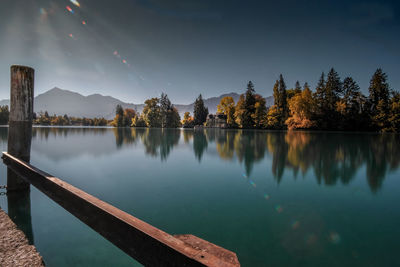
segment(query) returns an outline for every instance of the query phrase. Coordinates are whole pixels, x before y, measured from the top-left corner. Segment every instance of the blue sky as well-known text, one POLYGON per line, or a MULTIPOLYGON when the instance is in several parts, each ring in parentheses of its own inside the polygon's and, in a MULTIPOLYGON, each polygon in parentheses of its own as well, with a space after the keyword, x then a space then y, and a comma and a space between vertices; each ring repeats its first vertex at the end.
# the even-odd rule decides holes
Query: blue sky
POLYGON ((257 92, 265 96, 271 95, 274 82, 282 72, 289 88, 298 80, 302 83, 306 81, 314 87, 322 71, 328 72, 331 66, 338 71, 341 77, 352 76, 366 93, 370 77, 379 66, 388 74, 391 87, 398 90, 400 86, 400 52, 398 48, 400 27, 399 11, 400 5, 395 1, 318 1, 314 0, 282 1, 246 1, 194 0, 176 1, 154 0, 80 0, 72 2, 67 0, 50 1, 46 0, 2 0, 0 12, 0 99, 9 98, 9 67, 13 64, 29 65, 36 69, 35 95, 45 92, 55 86, 87 95, 97 93, 113 96, 127 102, 140 103, 165 91, 174 103, 191 103, 201 92, 206 98, 230 92, 243 92, 249 79, 253 81, 257 92))

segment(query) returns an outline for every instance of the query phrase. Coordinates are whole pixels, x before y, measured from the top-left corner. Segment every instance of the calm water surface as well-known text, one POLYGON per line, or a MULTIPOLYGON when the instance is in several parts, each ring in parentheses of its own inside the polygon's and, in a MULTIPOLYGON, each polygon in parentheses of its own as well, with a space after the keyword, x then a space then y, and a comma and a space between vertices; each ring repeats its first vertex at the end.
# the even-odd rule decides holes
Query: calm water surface
MULTIPOLYGON (((399 246, 400 236, 400 135, 328 133, 244 131, 234 130, 207 130, 203 131, 146 129, 34 128, 32 144, 31 161, 34 165, 171 234, 192 234, 236 252, 243 266, 400 266, 399 246)), ((31 207, 33 240, 48 266, 138 266, 133 260, 34 188, 31 190, 31 207)), ((0 128, 0 149, 7 150, 7 128, 0 128)), ((6 168, 0 163, 0 184, 6 184, 6 168)), ((0 206, 7 211, 7 198, 0 195, 0 206)))

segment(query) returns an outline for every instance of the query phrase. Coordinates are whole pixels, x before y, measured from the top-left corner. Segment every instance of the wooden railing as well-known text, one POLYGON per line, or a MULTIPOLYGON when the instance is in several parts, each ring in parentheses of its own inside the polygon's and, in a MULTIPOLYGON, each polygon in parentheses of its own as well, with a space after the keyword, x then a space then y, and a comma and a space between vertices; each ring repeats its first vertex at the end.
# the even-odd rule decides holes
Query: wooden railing
POLYGON ((58 178, 53 176, 6 152, 3 152, 3 161, 11 171, 28 183, 34 186, 79 219, 136 260, 147 266, 240 266, 236 254, 192 235, 177 235, 173 236, 103 201, 73 186, 58 178))

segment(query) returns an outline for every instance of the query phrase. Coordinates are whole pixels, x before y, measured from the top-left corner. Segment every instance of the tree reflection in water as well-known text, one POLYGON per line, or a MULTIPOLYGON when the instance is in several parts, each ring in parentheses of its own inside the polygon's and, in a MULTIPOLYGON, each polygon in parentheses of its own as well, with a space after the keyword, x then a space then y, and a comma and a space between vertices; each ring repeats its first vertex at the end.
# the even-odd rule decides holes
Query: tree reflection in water
MULTIPOLYGON (((372 192, 377 192, 381 187, 386 175, 391 171, 398 169, 400 162, 400 135, 392 134, 372 134, 312 132, 293 131, 285 132, 276 132, 249 130, 232 130, 210 129, 198 130, 182 129, 115 128, 111 129, 101 128, 33 128, 33 138, 45 139, 75 135, 104 135, 112 131, 115 137, 116 147, 119 149, 129 144, 142 144, 147 155, 167 160, 174 147, 178 145, 182 134, 182 145, 191 146, 196 159, 200 162, 210 148, 215 148, 220 159, 230 161, 237 161, 243 163, 247 177, 251 175, 254 164, 263 160, 266 155, 270 155, 272 159, 270 169, 277 183, 281 182, 285 171, 292 170, 295 178, 300 174, 304 174, 309 171, 313 171, 318 184, 333 185, 338 183, 347 184, 354 178, 359 170, 365 167, 367 181, 372 192)), ((4 143, 7 139, 7 132, 4 128, 0 133, 0 138, 4 143)))

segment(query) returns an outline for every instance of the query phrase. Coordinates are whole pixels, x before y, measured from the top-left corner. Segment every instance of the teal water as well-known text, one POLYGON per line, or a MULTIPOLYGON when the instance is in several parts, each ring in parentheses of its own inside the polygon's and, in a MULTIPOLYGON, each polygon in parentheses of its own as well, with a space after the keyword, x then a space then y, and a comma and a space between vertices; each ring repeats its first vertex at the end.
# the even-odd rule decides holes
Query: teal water
MULTIPOLYGON (((33 128, 31 160, 32 164, 171 234, 193 234, 237 253, 242 266, 400 266, 398 251, 400 239, 400 135, 384 134, 286 132, 223 130, 195 131, 191 130, 63 128, 33 128)), ((31 224, 34 243, 48 266, 138 266, 132 259, 33 187, 31 193, 31 224)), ((0 128, 0 149, 7 150, 7 128, 0 128)), ((0 184, 6 183, 6 167, 0 163, 0 184)), ((0 206, 7 211, 7 198, 0 195, 0 206)))

